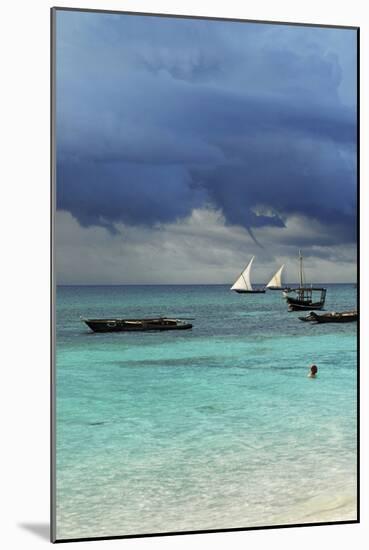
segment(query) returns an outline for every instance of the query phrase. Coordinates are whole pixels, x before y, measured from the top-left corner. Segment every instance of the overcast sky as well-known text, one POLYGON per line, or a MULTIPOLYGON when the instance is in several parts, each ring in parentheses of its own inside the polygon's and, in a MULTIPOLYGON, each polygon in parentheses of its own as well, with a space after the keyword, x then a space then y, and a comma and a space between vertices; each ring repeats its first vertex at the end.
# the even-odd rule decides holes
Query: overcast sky
POLYGON ((251 256, 255 255, 253 281, 266 282, 281 263, 287 263, 287 282, 297 281, 297 254, 302 248, 309 282, 350 282, 356 278, 356 32, 351 30, 93 13, 58 11, 56 35, 56 124, 57 170, 56 259, 58 284, 191 283, 232 283, 251 256))

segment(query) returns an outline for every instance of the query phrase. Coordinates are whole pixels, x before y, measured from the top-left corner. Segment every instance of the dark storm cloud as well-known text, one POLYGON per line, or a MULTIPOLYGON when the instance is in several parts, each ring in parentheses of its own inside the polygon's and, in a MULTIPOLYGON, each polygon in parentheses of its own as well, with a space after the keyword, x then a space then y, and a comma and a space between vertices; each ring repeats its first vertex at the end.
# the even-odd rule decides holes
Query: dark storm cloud
POLYGON ((64 162, 58 169, 57 179, 62 178, 63 185, 57 187, 57 199, 62 208, 72 213, 83 226, 100 225, 114 230, 113 224, 123 220, 127 223, 149 225, 158 221, 167 222, 186 216, 197 204, 202 202, 202 190, 191 190, 188 173, 182 167, 177 165, 166 166, 145 164, 139 165, 127 162, 118 162, 102 163, 85 160, 72 163, 64 162))
POLYGON ((354 52, 355 36, 353 31, 183 20, 58 12, 57 85, 57 208, 69 211, 85 226, 101 225, 113 230, 116 223, 151 225, 187 217, 194 208, 210 205, 223 212, 226 222, 252 229, 266 226, 283 227, 288 215, 303 215, 333 228, 336 242, 349 242, 355 239, 355 92, 355 73, 343 54, 350 48, 354 52))

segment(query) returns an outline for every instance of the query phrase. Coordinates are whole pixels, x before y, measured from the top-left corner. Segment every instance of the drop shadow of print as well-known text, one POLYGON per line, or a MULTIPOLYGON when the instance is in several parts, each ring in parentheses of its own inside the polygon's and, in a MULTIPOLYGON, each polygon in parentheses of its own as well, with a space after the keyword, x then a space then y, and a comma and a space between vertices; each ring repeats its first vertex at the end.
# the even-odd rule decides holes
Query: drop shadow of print
POLYGON ((49 541, 50 539, 50 527, 48 523, 19 523, 18 526, 22 529, 30 532, 42 539, 49 541))

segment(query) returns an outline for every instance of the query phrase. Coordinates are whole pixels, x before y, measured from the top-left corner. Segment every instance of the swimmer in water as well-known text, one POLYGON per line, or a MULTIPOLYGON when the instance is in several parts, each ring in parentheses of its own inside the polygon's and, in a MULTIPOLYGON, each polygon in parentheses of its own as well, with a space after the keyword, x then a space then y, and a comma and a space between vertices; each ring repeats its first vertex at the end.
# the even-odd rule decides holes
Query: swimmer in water
POLYGON ((312 365, 310 368, 310 371, 308 375, 309 378, 316 378, 317 376, 318 369, 316 365, 312 365))

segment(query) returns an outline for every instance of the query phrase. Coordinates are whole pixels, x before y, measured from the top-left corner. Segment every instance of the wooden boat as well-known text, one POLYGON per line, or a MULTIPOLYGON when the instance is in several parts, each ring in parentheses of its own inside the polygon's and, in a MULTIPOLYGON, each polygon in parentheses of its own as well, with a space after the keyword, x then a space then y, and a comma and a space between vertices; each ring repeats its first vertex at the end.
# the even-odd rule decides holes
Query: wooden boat
POLYGON ((185 320, 160 317, 158 318, 134 319, 90 319, 80 318, 93 332, 105 333, 110 332, 160 331, 175 330, 182 330, 191 329, 193 325, 184 321, 185 320))
POLYGON ((290 290, 287 294, 286 298, 288 306, 288 311, 311 310, 321 310, 323 307, 325 302, 326 290, 325 288, 315 287, 301 287, 301 288, 290 290), (296 297, 291 296, 290 293, 295 293, 296 297))
POLYGON ((283 294, 287 302, 289 311, 308 310, 319 310, 324 307, 327 289, 320 287, 306 286, 303 269, 303 258, 299 250, 299 275, 300 283, 298 288, 285 290, 283 294))
POLYGON ((317 314, 313 311, 311 311, 308 316, 304 317, 299 317, 300 320, 309 322, 318 323, 342 323, 353 322, 357 321, 358 316, 357 311, 332 312, 321 314, 317 314))
POLYGON ((254 260, 254 255, 245 268, 241 273, 230 289, 238 293, 243 293, 254 294, 265 293, 265 288, 259 289, 253 288, 251 283, 250 276, 251 267, 254 260))
POLYGON ((284 267, 284 263, 279 269, 273 276, 269 282, 266 286, 266 289, 271 290, 282 290, 286 291, 287 290, 282 284, 282 274, 284 267))

